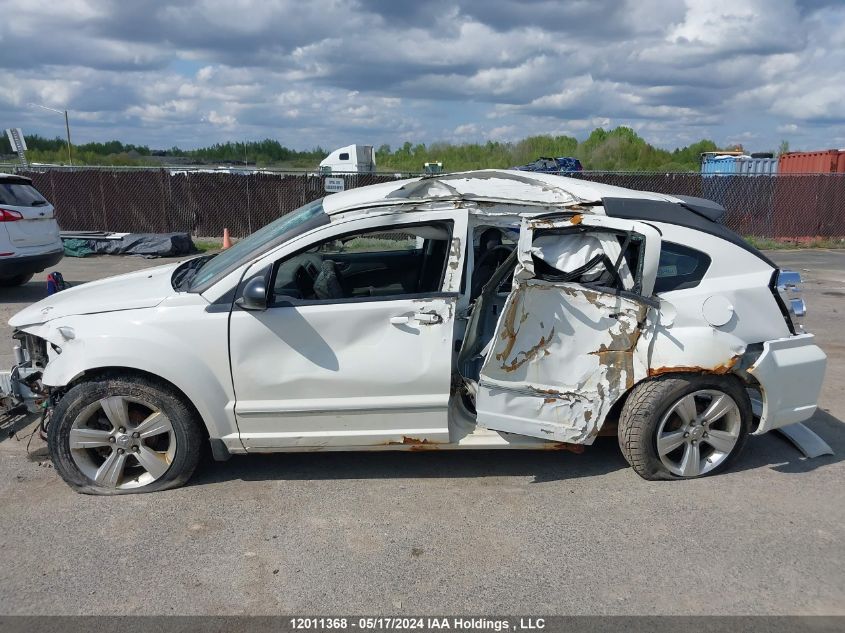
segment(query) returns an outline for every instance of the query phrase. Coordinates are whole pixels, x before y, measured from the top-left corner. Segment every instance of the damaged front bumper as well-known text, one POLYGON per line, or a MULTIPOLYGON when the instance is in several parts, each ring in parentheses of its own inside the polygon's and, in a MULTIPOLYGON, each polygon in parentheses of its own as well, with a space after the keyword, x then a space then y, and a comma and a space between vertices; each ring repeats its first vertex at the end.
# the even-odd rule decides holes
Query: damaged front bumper
POLYGON ((826 366, 826 355, 815 343, 815 337, 811 334, 800 334, 793 336, 764 342, 762 352, 747 372, 759 382, 761 394, 760 421, 753 434, 757 435, 808 419, 814 414, 822 385, 826 366))
POLYGON ((48 361, 46 346, 47 342, 42 339, 16 330, 13 336, 14 341, 13 350, 15 362, 11 370, 0 372, 0 414, 15 411, 25 407, 28 411, 33 413, 40 412, 49 396, 45 391, 41 382, 42 372, 48 361))

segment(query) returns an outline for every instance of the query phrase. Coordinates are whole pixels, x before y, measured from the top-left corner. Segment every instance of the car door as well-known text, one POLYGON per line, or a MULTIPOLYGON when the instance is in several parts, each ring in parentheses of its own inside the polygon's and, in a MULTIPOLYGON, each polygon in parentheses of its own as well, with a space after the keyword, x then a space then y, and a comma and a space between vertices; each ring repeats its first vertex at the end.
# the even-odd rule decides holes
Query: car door
POLYGON ((647 374, 647 366, 638 356, 635 348, 650 309, 658 305, 652 297, 660 251, 660 234, 655 228, 643 223, 595 215, 555 216, 524 220, 520 235, 513 289, 505 303, 481 370, 476 401, 477 423, 491 429, 568 443, 591 443, 615 400, 647 374))
MULTIPOLYGON (((310 450, 342 447, 449 442, 447 415, 452 365, 455 305, 460 287, 467 212, 452 210, 384 215, 329 225, 315 233, 307 242, 280 254, 269 267, 269 307, 261 312, 233 308, 230 326, 230 356, 236 400, 235 411, 241 438, 247 449, 310 450), (407 254, 384 250, 385 267, 425 266, 416 286, 390 275, 360 275, 361 270, 372 269, 380 251, 369 246, 398 232, 412 237, 422 235, 407 254), (317 298, 316 291, 302 287, 303 270, 315 272, 330 258, 333 272, 350 275, 334 285, 344 287, 345 296, 317 298), (335 244, 356 242, 365 249, 350 247, 339 252, 335 244), (409 262, 415 252, 420 261, 409 262)), ((266 273, 267 262, 262 260, 245 273, 244 280, 266 273)), ((310 281, 325 287, 319 275, 310 281)))

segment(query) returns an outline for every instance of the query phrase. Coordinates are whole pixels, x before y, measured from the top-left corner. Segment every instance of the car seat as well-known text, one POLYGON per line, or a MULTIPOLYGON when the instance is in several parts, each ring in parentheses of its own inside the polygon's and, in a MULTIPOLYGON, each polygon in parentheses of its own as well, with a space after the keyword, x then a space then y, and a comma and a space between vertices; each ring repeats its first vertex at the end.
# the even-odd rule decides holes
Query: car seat
POLYGON ((341 274, 337 267, 336 262, 328 259, 322 262, 320 272, 314 282, 314 294, 318 300, 337 299, 346 298, 341 280, 341 274))

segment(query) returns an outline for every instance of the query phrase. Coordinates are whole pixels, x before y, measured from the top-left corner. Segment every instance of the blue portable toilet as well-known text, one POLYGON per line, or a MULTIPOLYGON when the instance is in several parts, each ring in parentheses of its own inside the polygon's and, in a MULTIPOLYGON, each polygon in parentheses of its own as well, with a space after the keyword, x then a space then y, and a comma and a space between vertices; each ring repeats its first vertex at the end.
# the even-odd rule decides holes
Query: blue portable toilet
POLYGON ((701 173, 704 175, 715 175, 717 174, 730 175, 737 173, 737 156, 733 155, 729 155, 712 153, 702 154, 701 167, 701 173))

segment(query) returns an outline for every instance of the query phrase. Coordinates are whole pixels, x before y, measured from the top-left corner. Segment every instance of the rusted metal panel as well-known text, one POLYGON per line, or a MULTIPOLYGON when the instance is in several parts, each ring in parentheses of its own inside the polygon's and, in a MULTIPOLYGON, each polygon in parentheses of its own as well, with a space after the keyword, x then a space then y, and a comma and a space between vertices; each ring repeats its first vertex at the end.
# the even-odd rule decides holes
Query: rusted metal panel
POLYGON ((576 284, 556 284, 539 280, 527 280, 519 283, 506 304, 493 347, 483 370, 479 386, 478 417, 491 428, 572 443, 591 443, 611 406, 623 393, 646 375, 646 368, 634 353, 640 333, 640 325, 645 319, 646 306, 634 300, 588 290, 576 284))
POLYGON ((492 429, 570 443, 591 444, 614 403, 648 373, 647 354, 637 347, 650 308, 645 300, 583 285, 591 279, 579 279, 581 283, 552 281, 536 278, 534 257, 561 271, 576 270, 599 254, 605 254, 611 262, 619 261, 624 290, 632 291, 636 281, 621 254, 618 232, 635 231, 644 239, 641 278, 646 298, 652 293, 661 240, 656 229, 633 222, 588 213, 524 219, 518 247, 518 264, 514 276, 514 288, 507 300, 480 375, 476 404, 478 422, 492 429), (577 229, 566 233, 535 236, 535 231, 550 229, 577 229))

